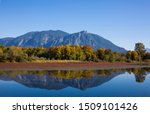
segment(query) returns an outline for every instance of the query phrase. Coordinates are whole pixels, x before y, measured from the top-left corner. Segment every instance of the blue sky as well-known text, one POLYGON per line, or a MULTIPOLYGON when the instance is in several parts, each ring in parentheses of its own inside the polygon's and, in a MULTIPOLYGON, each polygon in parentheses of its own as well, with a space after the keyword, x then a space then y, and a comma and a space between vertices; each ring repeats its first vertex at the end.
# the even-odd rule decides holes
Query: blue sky
POLYGON ((14 37, 21 35, 30 31, 53 30, 62 30, 67 32, 72 33, 84 30, 87 30, 88 32, 95 33, 109 40, 118 45, 127 49, 134 49, 135 42, 143 42, 146 47, 150 47, 150 0, 0 0, 0 38, 11 36, 14 37))

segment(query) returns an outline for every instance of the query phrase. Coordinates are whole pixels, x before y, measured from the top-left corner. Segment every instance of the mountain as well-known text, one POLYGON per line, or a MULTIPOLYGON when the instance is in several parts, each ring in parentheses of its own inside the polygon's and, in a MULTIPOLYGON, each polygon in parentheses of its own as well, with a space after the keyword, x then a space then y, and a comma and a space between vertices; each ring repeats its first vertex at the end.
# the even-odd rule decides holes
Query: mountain
POLYGON ((99 48, 107 48, 113 50, 111 51, 123 52, 127 51, 123 48, 117 46, 108 40, 107 40, 100 36, 95 34, 89 33, 86 31, 82 31, 80 32, 68 35, 63 38, 62 42, 57 42, 60 43, 56 45, 61 45, 61 44, 65 45, 67 44, 74 45, 78 44, 76 45, 90 45, 95 50, 99 48))
POLYGON ((53 45, 55 45, 55 43, 65 36, 69 34, 67 33, 59 30, 55 31, 50 30, 48 31, 34 32, 30 32, 15 38, 11 38, 7 39, 9 38, 0 39, 0 43, 1 45, 10 46, 15 45, 13 46, 28 47, 49 47, 53 45))
POLYGON ((6 38, 0 39, 0 45, 6 45, 6 47, 9 43, 10 42, 15 38, 12 37, 8 37, 6 38))
POLYGON ((146 48, 146 52, 150 52, 150 48, 146 48))
POLYGON ((52 46, 67 45, 65 44, 76 45, 87 45, 91 46, 95 50, 99 48, 107 48, 112 50, 113 51, 119 52, 123 52, 127 51, 125 49, 118 46, 114 44, 110 41, 100 36, 95 34, 89 33, 87 31, 83 31, 76 33, 70 34, 63 31, 58 30, 54 31, 52 30, 48 30, 50 31, 32 32, 30 32, 15 38, 6 38, 0 39, 0 45, 10 46, 15 45, 13 46, 28 47, 45 47, 47 48, 52 46))

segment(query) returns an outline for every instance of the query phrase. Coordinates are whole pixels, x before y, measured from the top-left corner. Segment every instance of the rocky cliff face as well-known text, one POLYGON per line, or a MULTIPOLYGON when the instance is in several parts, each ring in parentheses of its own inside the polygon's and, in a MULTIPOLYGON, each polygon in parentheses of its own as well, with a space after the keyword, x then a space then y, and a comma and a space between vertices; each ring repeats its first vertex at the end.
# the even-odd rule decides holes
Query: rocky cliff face
POLYGON ((67 44, 74 45, 88 45, 92 47, 96 50, 96 49, 101 48, 107 48, 112 50, 113 51, 119 52, 123 52, 127 51, 125 49, 118 46, 114 44, 110 41, 100 36, 95 34, 89 33, 87 31, 83 31, 76 33, 71 34, 58 30, 54 31, 50 30, 48 31, 34 32, 30 32, 21 36, 14 38, 6 38, 0 39, 0 45, 10 46, 14 45, 12 46, 29 47, 45 47, 47 48, 52 46, 67 45, 67 44))

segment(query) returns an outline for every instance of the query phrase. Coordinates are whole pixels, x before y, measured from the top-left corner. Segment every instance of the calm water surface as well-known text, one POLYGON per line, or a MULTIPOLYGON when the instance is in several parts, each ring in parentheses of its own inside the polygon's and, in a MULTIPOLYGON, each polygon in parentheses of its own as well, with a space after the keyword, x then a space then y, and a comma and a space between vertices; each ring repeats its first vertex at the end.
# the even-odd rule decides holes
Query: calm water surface
POLYGON ((44 71, 0 71, 0 96, 12 96, 16 97, 21 96, 29 97, 34 96, 47 96, 51 97, 68 96, 72 97, 73 96, 85 97, 88 96, 92 97, 96 97, 105 96, 103 97, 112 96, 121 96, 119 97, 126 96, 124 97, 132 96, 143 97, 147 96, 150 97, 150 68, 133 68, 131 69, 124 69, 102 70, 66 70, 44 71))

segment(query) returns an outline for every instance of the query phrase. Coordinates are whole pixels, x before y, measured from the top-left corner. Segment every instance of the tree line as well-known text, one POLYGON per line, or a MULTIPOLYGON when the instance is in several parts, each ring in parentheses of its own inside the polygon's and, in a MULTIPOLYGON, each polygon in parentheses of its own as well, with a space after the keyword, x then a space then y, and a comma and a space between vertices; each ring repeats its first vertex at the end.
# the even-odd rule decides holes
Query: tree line
POLYGON ((25 62, 37 60, 71 60, 88 61, 92 61, 99 62, 97 61, 116 62, 132 62, 150 60, 150 53, 148 53, 145 51, 145 47, 143 43, 136 43, 135 46, 135 50, 133 51, 127 51, 126 53, 114 52, 113 52, 109 49, 100 48, 95 51, 92 47, 88 46, 83 46, 73 45, 75 46, 68 45, 62 46, 64 45, 58 46, 53 46, 49 48, 38 47, 36 48, 27 48, 12 46, 8 47, 4 46, 0 46, 0 62, 25 62))

